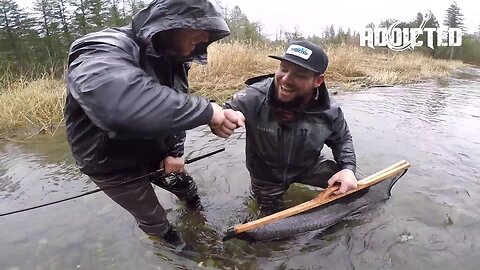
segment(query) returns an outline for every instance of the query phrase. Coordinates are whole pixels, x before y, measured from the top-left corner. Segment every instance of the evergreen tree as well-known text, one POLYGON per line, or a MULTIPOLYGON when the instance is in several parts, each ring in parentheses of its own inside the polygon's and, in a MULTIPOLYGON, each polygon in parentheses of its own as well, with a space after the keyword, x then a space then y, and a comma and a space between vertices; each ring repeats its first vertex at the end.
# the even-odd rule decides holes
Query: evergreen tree
POLYGON ((2 56, 0 60, 2 62, 6 62, 10 61, 17 64, 22 65, 23 55, 23 39, 26 35, 25 29, 27 29, 28 19, 27 14, 20 8, 14 0, 0 0, 0 49, 2 56))
POLYGON ((444 25, 450 28, 459 28, 464 29, 463 19, 463 15, 460 8, 456 2, 455 0, 446 11, 446 17, 445 15, 444 25))
POLYGON ((477 38, 476 39, 480 41, 480 23, 475 34, 473 35, 477 38))
POLYGON ((323 37, 326 41, 330 41, 334 39, 336 35, 335 30, 335 29, 334 25, 332 25, 325 27, 325 28, 322 35, 323 37))
MULTIPOLYGON (((437 32, 433 32, 433 49, 428 47, 428 35, 425 31, 424 34, 419 36, 416 41, 422 41, 423 43, 421 50, 431 55, 431 56, 435 56, 438 50, 437 43, 437 41, 438 37, 437 32)), ((429 11, 430 13, 430 19, 425 23, 424 28, 437 28, 440 26, 439 23, 434 15, 434 14, 429 11)), ((410 23, 410 27, 415 28, 420 27, 424 19, 424 14, 420 13, 417 13, 416 19, 410 23)))
MULTIPOLYGON (((457 4, 455 0, 451 5, 446 11, 446 16, 444 21, 444 25, 450 28, 459 28, 463 30, 464 30, 463 19, 463 14, 462 14, 460 9, 457 4)), ((453 59, 455 55, 455 47, 451 47, 449 57, 449 59, 453 59)))
POLYGON ((58 46, 59 40, 59 29, 60 23, 55 16, 54 7, 55 6, 53 0, 36 0, 33 9, 35 13, 33 15, 36 22, 37 30, 42 40, 43 45, 38 48, 37 52, 45 51, 46 53, 40 55, 47 56, 51 59, 56 58, 57 52, 56 48, 54 48, 54 44, 58 46))
POLYGON ((237 5, 230 12, 226 11, 228 16, 225 19, 230 29, 231 35, 225 40, 245 40, 249 41, 258 42, 264 41, 264 38, 261 33, 261 24, 256 22, 250 22, 247 17, 237 5))
POLYGON ((54 0, 54 16, 59 20, 62 38, 61 36, 61 42, 63 47, 68 47, 73 40, 72 33, 70 29, 70 25, 71 25, 70 21, 72 18, 72 16, 67 9, 67 4, 66 0, 54 0))
POLYGON ((398 20, 392 19, 385 19, 381 21, 379 25, 380 28, 387 28, 389 27, 397 21, 398 20))
POLYGON ((120 4, 119 0, 110 0, 109 7, 108 5, 107 12, 107 18, 105 22, 106 26, 110 27, 121 26, 125 25, 127 23, 122 15, 121 7, 120 4))
POLYGON ((74 8, 74 11, 73 26, 75 30, 76 34, 77 37, 88 33, 92 27, 91 23, 90 22, 90 12, 88 0, 71 0, 71 4, 74 8))
POLYGON ((88 7, 90 16, 88 16, 88 19, 92 27, 88 30, 91 31, 98 31, 103 29, 105 24, 104 20, 105 20, 106 15, 108 12, 106 7, 106 3, 102 0, 88 0, 88 7))
POLYGON ((290 43, 294 41, 301 40, 305 39, 301 33, 299 28, 300 27, 296 26, 293 32, 286 32, 284 33, 285 37, 285 41, 286 43, 290 43))

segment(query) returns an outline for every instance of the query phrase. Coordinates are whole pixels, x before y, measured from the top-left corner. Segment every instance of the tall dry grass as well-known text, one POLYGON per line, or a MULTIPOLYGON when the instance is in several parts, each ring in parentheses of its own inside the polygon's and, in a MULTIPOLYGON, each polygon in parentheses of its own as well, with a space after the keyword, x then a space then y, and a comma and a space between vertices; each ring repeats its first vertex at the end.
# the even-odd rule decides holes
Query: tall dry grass
POLYGON ((6 133, 21 128, 33 128, 34 132, 54 131, 62 124, 65 90, 63 81, 50 78, 46 75, 45 78, 32 81, 19 80, 0 90, 0 133, 6 133))
MULTIPOLYGON (((430 78, 446 76, 455 69, 461 66, 462 62, 454 61, 436 60, 413 52, 400 53, 377 51, 351 46, 342 46, 338 47, 325 47, 331 61, 325 75, 329 86, 334 85, 344 90, 355 90, 372 85, 398 84, 413 82, 430 78)), ((209 64, 204 66, 194 65, 190 72, 190 86, 195 93, 222 102, 228 99, 236 91, 242 88, 245 80, 251 77, 275 72, 279 62, 268 57, 269 54, 282 54, 283 48, 265 45, 234 43, 232 44, 214 44, 209 47, 209 64)), ((65 94, 64 81, 46 74, 43 78, 33 81, 22 79, 11 81, 0 90, 0 134, 25 127, 33 127, 38 131, 43 130, 54 131, 62 123, 65 94)))
POLYGON ((197 94, 205 96, 222 102, 226 100, 236 91, 242 88, 246 79, 256 76, 273 73, 278 65, 279 62, 267 56, 271 54, 279 54, 283 51, 281 47, 275 47, 262 44, 228 43, 224 44, 214 44, 209 47, 209 61, 207 65, 196 65, 194 64, 189 74, 189 78, 192 90, 197 94))
POLYGON ((326 50, 330 60, 330 64, 325 76, 326 80, 338 85, 342 90, 355 90, 374 85, 390 85, 410 83, 435 78, 447 76, 454 70, 464 65, 459 61, 450 61, 431 58, 416 52, 404 52, 400 53, 391 51, 375 51, 371 49, 352 46, 327 47, 326 50))

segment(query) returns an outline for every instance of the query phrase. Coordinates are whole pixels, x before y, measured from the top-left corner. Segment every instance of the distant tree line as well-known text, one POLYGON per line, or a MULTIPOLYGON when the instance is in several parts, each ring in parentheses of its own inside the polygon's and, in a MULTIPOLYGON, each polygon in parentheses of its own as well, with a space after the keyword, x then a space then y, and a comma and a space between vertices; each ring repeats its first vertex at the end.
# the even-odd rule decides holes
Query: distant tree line
POLYGON ((19 74, 38 72, 39 68, 62 71, 64 63, 70 44, 77 38, 85 34, 108 27, 123 26, 131 20, 131 16, 144 7, 145 3, 140 0, 34 0, 32 11, 28 12, 18 6, 15 0, 0 0, 0 74, 19 74))
MULTIPOLYGON (((438 37, 435 31, 433 35, 433 44, 435 44, 433 49, 427 46, 427 34, 419 36, 418 41, 423 41, 423 46, 414 49, 435 58, 444 59, 458 59, 468 63, 480 65, 480 24, 474 34, 466 34, 464 23, 464 18, 460 8, 454 1, 446 11, 446 17, 441 25, 433 13, 431 17, 426 23, 424 28, 437 28, 441 27, 450 28, 459 28, 463 30, 463 41, 461 47, 440 47, 436 46, 438 37)), ((313 36, 305 38, 317 43, 335 45, 348 44, 359 44, 359 34, 350 30, 344 31, 341 27, 336 30, 335 26, 331 25, 324 29, 322 36, 313 36)), ((418 12, 416 16, 412 21, 399 23, 396 27, 401 28, 418 28, 421 24, 423 20, 423 14, 418 12)), ((388 28, 398 20, 392 19, 384 19, 377 25, 371 23, 365 26, 367 28, 373 28, 377 27, 388 28)), ((375 48, 377 50, 382 48, 375 48)))
MULTIPOLYGON (((100 30, 109 27, 119 27, 129 24, 133 15, 148 4, 142 0, 35 0, 30 12, 19 7, 16 0, 0 0, 0 82, 10 76, 26 75, 30 77, 47 73, 59 76, 63 74, 65 61, 70 44, 76 39, 88 33, 100 30)), ((225 41, 239 40, 253 42, 266 42, 267 40, 261 33, 261 24, 254 22, 250 22, 245 14, 236 5, 231 11, 219 5, 232 33, 225 41)))

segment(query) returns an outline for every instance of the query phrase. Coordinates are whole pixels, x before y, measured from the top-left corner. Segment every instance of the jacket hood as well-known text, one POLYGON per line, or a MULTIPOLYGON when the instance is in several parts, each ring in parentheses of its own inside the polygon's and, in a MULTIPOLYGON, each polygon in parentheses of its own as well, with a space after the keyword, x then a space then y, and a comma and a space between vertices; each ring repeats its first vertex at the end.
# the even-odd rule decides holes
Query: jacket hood
POLYGON ((173 29, 184 28, 206 30, 210 33, 208 42, 204 44, 199 44, 191 55, 192 60, 197 60, 203 63, 206 62, 207 47, 212 43, 229 35, 230 33, 228 26, 220 13, 213 4, 206 0, 157 0, 152 2, 145 8, 138 12, 132 19, 132 29, 137 38, 148 47, 151 47, 151 40, 152 36, 160 32, 173 29))

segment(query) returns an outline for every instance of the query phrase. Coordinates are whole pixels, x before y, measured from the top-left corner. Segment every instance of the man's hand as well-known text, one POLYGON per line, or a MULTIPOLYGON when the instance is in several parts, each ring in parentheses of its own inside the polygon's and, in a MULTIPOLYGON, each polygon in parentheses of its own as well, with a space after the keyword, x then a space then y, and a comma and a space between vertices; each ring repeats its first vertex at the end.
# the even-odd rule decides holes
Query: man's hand
POLYGON ((210 127, 215 127, 220 126, 223 122, 225 118, 224 113, 222 107, 215 103, 211 102, 210 105, 211 105, 213 110, 213 114, 209 124, 210 127))
POLYGON ((167 156, 162 162, 165 174, 176 173, 183 173, 184 171, 184 162, 183 158, 179 157, 177 157, 167 156))
POLYGON ((341 194, 356 188, 357 186, 357 180, 352 170, 347 169, 343 169, 332 176, 328 181, 328 187, 330 187, 335 184, 333 183, 339 182, 340 186, 339 190, 335 191, 334 194, 341 194))
POLYGON ((242 112, 238 111, 235 111, 231 109, 225 109, 223 110, 224 112, 225 120, 228 121, 228 122, 236 125, 236 128, 245 126, 245 117, 242 112))
POLYGON ((227 138, 232 135, 235 129, 240 126, 244 126, 245 118, 241 112, 230 110, 232 109, 223 109, 217 104, 211 103, 213 109, 213 113, 212 118, 209 125, 213 133, 218 136, 223 138, 227 138))

